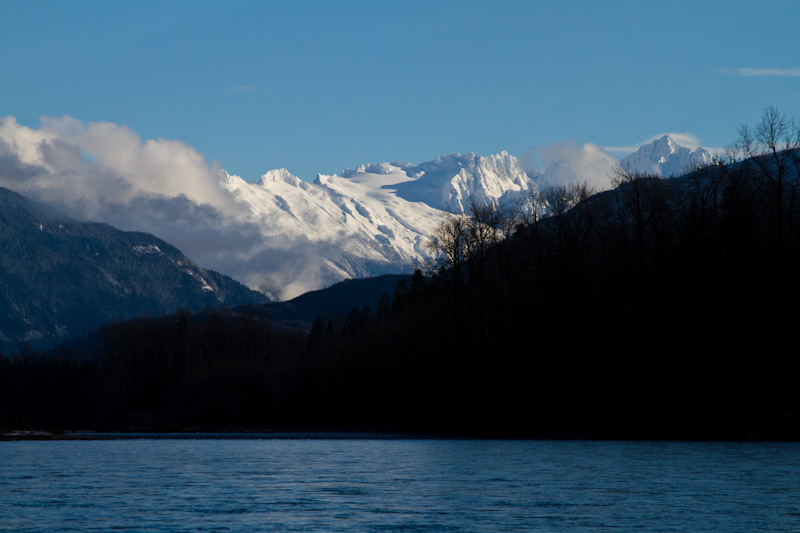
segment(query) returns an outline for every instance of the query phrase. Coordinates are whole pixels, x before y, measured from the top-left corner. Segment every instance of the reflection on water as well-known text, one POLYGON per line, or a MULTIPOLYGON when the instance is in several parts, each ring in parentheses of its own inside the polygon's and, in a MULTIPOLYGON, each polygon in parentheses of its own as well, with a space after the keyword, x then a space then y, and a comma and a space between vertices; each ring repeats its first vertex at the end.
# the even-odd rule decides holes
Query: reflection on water
POLYGON ((354 531, 418 530, 433 531, 569 531, 638 530, 653 531, 800 531, 800 443, 715 443, 339 439, 282 439, 185 439, 30 442, 0 442, 0 529, 33 531, 125 529, 139 531, 354 531))

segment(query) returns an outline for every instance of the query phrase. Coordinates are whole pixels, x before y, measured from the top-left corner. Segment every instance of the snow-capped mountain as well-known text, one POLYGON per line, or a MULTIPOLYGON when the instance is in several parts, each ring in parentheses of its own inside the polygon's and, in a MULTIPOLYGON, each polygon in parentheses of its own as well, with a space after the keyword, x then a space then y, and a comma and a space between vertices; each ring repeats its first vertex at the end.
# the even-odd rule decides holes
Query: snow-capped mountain
MULTIPOLYGON (((534 183, 522 168, 516 158, 504 151, 499 154, 483 157, 470 153, 464 155, 456 154, 438 157, 434 160, 414 166, 404 164, 400 167, 410 179, 397 186, 397 195, 409 201, 420 201, 430 206, 441 210, 458 213, 467 212, 470 202, 480 204, 491 203, 497 205, 516 201, 520 194, 535 187, 534 183)), ((368 172, 370 167, 361 166, 356 172, 368 172)), ((352 172, 348 170, 342 176, 348 176, 352 172)))
POLYGON ((251 219, 259 228, 264 238, 258 258, 272 255, 284 258, 290 250, 294 258, 291 265, 264 262, 264 268, 252 271, 246 283, 280 298, 290 298, 308 290, 320 288, 346 278, 372 276, 387 273, 408 272, 423 265, 427 256, 425 246, 432 229, 440 222, 443 211, 465 212, 472 200, 481 203, 506 204, 517 200, 536 185, 526 174, 515 157, 504 153, 483 158, 472 153, 449 155, 418 165, 400 162, 363 165, 343 171, 341 175, 318 175, 314 183, 304 182, 283 169, 269 171, 256 182, 248 183, 237 176, 227 175, 224 186, 238 201, 247 206, 251 219))
POLYGON ((660 175, 665 177, 678 176, 684 173, 695 165, 711 163, 715 160, 714 156, 707 150, 701 147, 693 149, 679 145, 669 135, 665 135, 649 144, 643 145, 635 152, 623 158, 620 163, 625 167, 635 172, 660 175))
MULTIPOLYGON (((558 184, 586 180, 599 187, 607 186, 609 171, 619 162, 595 144, 559 143, 538 152, 541 169, 534 159, 523 167, 517 158, 505 152, 484 157, 472 153, 446 155, 418 165, 404 162, 364 164, 336 175, 321 175, 311 184, 282 169, 270 171, 252 183, 206 162, 203 155, 184 143, 162 139, 142 141, 130 129, 108 123, 83 124, 68 117, 48 121, 38 130, 19 125, 13 117, 0 118, 0 184, 79 220, 105 222, 123 230, 148 232, 180 248, 195 261, 281 300, 349 278, 409 272, 427 262, 426 241, 445 211, 465 212, 472 202, 517 206, 539 183, 558 184)), ((712 156, 707 150, 683 148, 666 136, 626 157, 622 162, 636 171, 678 176, 692 162, 709 162, 712 156)))
MULTIPOLYGON (((343 279, 409 272, 427 261, 426 241, 445 211, 460 213, 467 211, 471 202, 511 206, 519 205, 526 193, 536 189, 544 174, 526 173, 517 158, 503 152, 485 157, 472 153, 441 156, 431 161, 415 165, 405 162, 364 164, 336 175, 319 175, 313 183, 302 181, 284 169, 269 171, 252 184, 236 176, 226 174, 224 186, 244 208, 264 239, 245 260, 249 264, 238 278, 278 299, 290 298, 307 291, 328 286, 343 279)), ((691 164, 711 162, 713 157, 705 148, 691 149, 679 145, 667 135, 620 161, 633 170, 667 176, 679 174, 691 164)))

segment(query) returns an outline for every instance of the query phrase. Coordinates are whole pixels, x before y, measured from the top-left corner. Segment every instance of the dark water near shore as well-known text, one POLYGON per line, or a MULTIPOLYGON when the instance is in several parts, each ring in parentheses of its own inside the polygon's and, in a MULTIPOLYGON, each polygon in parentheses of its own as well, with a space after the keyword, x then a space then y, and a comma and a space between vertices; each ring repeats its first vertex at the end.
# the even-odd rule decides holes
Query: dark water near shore
POLYGON ((0 530, 25 531, 109 530, 154 531, 534 531, 800 531, 800 443, 735 443, 334 439, 283 439, 187 439, 21 442, 0 442, 0 530))

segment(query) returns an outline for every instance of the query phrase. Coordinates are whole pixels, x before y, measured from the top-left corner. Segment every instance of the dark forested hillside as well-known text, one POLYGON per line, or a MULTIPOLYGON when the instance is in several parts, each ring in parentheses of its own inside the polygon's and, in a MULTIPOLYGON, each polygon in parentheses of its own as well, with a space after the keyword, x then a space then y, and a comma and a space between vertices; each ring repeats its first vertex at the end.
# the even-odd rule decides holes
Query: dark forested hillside
POLYGON ((38 348, 54 345, 55 341, 88 332, 103 323, 135 317, 143 314, 160 315, 181 307, 198 310, 210 306, 265 302, 266 298, 223 275, 200 268, 173 247, 149 234, 121 231, 104 224, 80 222, 0 187, 0 349, 12 350, 25 341, 38 348))
POLYGON ((367 306, 376 310, 381 303, 381 297, 384 293, 391 294, 401 280, 409 281, 412 276, 401 274, 389 274, 375 277, 345 280, 324 289, 308 292, 288 301, 246 306, 238 310, 268 319, 275 325, 286 325, 307 331, 311 329, 316 318, 326 323, 330 322, 340 327, 354 307, 360 310, 367 306))
MULTIPOLYGON (((538 437, 800 439, 800 397, 796 335, 800 317, 798 271, 800 264, 800 145, 771 143, 770 131, 780 130, 782 117, 768 113, 753 135, 743 129, 741 148, 726 161, 670 180, 619 170, 613 191, 593 195, 584 185, 543 189, 538 204, 545 212, 503 213, 490 207, 473 206, 471 216, 447 216, 431 238, 431 248, 439 257, 439 269, 428 279, 419 272, 382 297, 376 308, 352 309, 340 326, 317 319, 309 335, 274 328, 267 318, 238 313, 142 320, 109 328, 99 359, 81 366, 64 361, 39 364, 31 353, 0 361, 8 383, 36 382, 41 395, 26 393, 31 398, 55 397, 46 384, 58 382, 57 394, 83 401, 82 422, 104 427, 163 429, 240 427, 270 429, 412 431, 442 434, 538 437)), ((6 392, 6 426, 22 418, 53 426, 60 420, 6 392)))
POLYGON ((800 438, 800 393, 795 383, 799 368, 795 336, 800 313, 798 305, 800 155, 797 150, 777 150, 760 156, 707 167, 673 180, 619 171, 615 190, 589 197, 583 187, 555 187, 543 192, 552 217, 509 218, 489 209, 476 209, 471 218, 448 217, 436 233, 433 247, 441 254, 442 268, 431 284, 412 289, 397 299, 388 319, 365 313, 342 332, 316 331, 307 350, 326 374, 314 389, 331 425, 363 421, 463 433, 545 436, 800 438))

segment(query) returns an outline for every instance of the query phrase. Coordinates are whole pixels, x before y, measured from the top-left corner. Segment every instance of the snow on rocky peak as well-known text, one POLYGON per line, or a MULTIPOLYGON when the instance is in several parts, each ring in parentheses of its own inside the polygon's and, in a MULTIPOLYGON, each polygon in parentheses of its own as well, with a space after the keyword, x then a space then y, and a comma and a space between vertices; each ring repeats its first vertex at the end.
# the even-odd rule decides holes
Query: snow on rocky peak
POLYGON ((339 175, 318 175, 314 183, 303 182, 284 169, 271 170, 255 183, 248 183, 235 176, 223 181, 223 185, 241 202, 249 207, 246 217, 258 228, 263 237, 260 249, 250 251, 254 263, 245 282, 278 298, 285 299, 329 285, 341 279, 410 271, 423 265, 427 259, 426 242, 432 230, 441 220, 443 211, 466 212, 473 198, 477 204, 491 203, 495 205, 515 201, 526 191, 536 187, 514 156, 504 153, 483 158, 472 153, 443 156, 418 165, 403 162, 367 164, 345 170, 339 175), (259 267, 255 261, 266 256, 273 259, 259 267), (274 258, 287 257, 285 262, 274 258))
POLYGON ((302 182, 300 179, 293 175, 286 169, 276 169, 266 172, 256 183, 262 186, 269 187, 270 183, 284 182, 295 187, 299 186, 302 182))
POLYGON ((669 135, 665 135, 651 143, 643 145, 635 152, 625 157, 621 161, 622 166, 639 173, 655 174, 666 177, 678 176, 684 173, 694 165, 711 163, 715 160, 714 156, 707 150, 701 147, 693 149, 679 145, 669 135))
POLYGON ((406 174, 414 179, 398 187, 398 195, 410 201, 421 201, 440 210, 462 213, 468 210, 471 201, 480 204, 503 204, 511 201, 526 191, 535 188, 535 183, 525 172, 516 158, 504 151, 499 154, 483 157, 472 153, 441 156, 431 161, 414 166, 410 166, 405 169, 406 174))

